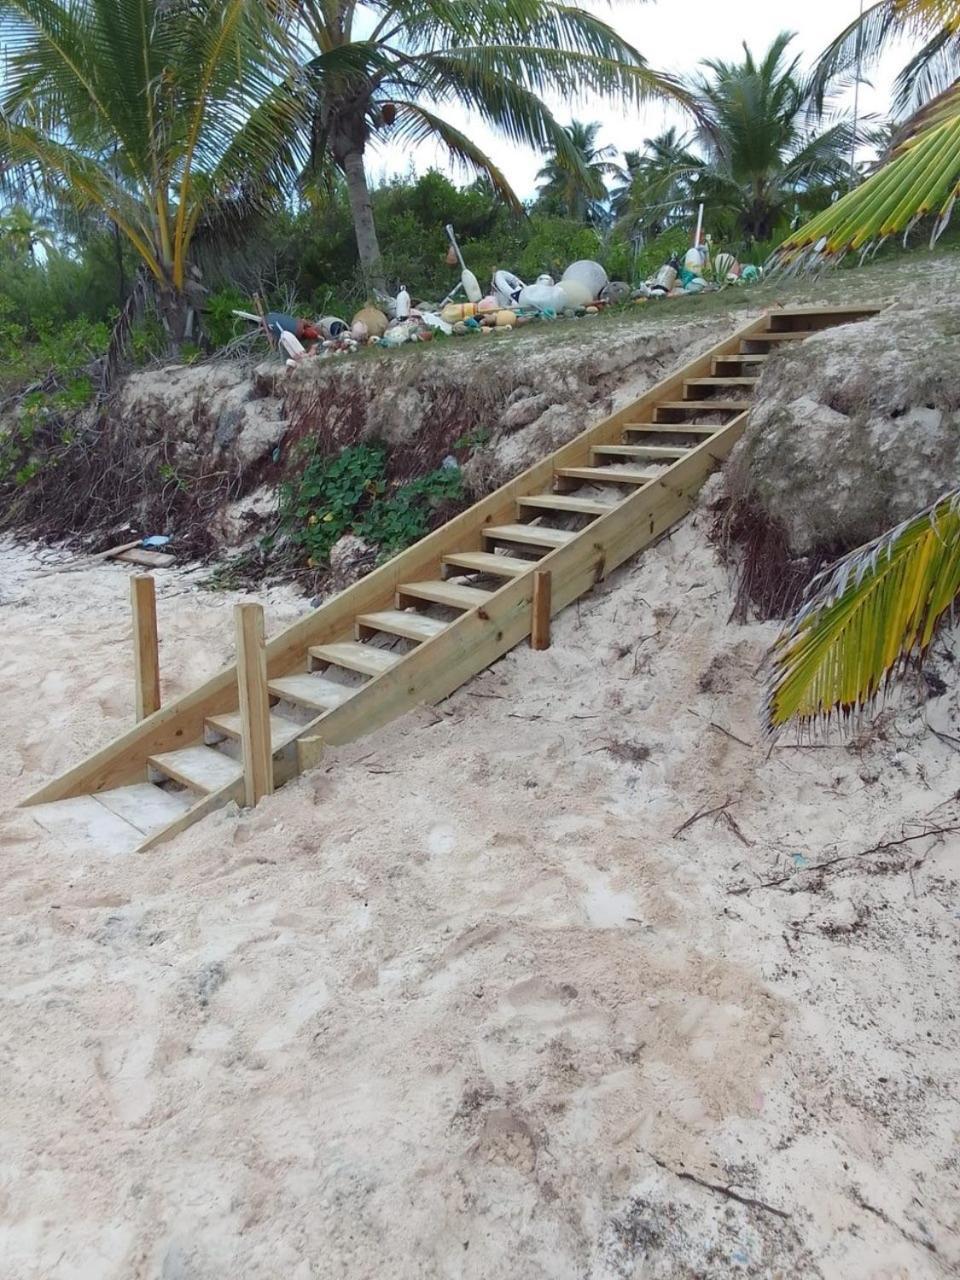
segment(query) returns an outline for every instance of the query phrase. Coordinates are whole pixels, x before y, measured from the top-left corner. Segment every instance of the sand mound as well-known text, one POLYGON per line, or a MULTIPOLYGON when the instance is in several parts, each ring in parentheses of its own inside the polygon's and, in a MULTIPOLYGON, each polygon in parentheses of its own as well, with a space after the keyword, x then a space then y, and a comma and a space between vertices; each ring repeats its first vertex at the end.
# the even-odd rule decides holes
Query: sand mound
MULTIPOLYGON (((225 812, 148 856, 109 859, 53 843, 23 810, 5 819, 0 958, 3 975, 5 1193, 0 1212, 4 1279, 191 1280, 397 1277, 550 1280, 756 1276, 942 1278, 960 1268, 957 1064, 957 766, 951 735, 958 736, 957 688, 925 704, 913 690, 855 743, 768 751, 758 738, 756 669, 772 628, 728 626, 729 587, 694 519, 559 618, 548 653, 519 648, 435 710, 425 709, 331 758, 248 816, 225 812)), ((111 567, 41 581, 21 553, 9 553, 1 613, 6 714, 0 726, 0 762, 9 793, 19 794, 78 751, 73 717, 82 711, 87 749, 128 714, 130 685, 123 573, 111 567)), ((170 595, 160 612, 181 619, 163 662, 174 688, 198 677, 198 649, 215 650, 228 599, 170 595)), ((271 624, 296 605, 278 596, 271 624)))

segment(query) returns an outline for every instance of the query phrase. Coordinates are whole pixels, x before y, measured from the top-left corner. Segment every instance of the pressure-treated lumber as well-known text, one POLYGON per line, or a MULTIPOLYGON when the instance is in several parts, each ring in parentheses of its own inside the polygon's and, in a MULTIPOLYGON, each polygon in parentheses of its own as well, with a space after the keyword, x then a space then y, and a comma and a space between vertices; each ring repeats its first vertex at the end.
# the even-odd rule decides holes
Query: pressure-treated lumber
POLYGON ((531 624, 531 648, 538 651, 548 649, 550 644, 551 606, 551 571, 535 570, 533 578, 532 613, 531 624))
POLYGON ((138 722, 142 721, 159 709, 161 702, 155 584, 153 577, 148 575, 132 575, 130 579, 133 622, 135 686, 135 715, 138 722))
POLYGON ((273 791, 272 750, 263 607, 253 603, 242 603, 235 606, 237 670, 241 740, 243 757, 244 797, 247 806, 252 807, 273 791))

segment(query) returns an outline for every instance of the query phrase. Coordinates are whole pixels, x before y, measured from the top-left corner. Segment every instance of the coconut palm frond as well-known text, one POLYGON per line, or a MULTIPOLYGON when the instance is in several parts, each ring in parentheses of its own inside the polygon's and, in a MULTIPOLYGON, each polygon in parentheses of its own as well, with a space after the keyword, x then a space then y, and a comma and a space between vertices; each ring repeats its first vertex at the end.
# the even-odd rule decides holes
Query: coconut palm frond
POLYGON ((839 561, 812 583, 803 607, 783 630, 771 650, 772 670, 765 708, 767 731, 776 734, 792 719, 809 726, 827 726, 835 714, 843 721, 873 706, 892 680, 911 660, 921 660, 928 651, 937 626, 960 592, 960 490, 953 490, 924 511, 839 561))
POLYGON ((909 232, 921 216, 937 214, 930 236, 931 247, 948 226, 955 199, 960 192, 960 86, 955 86, 915 116, 899 134, 900 141, 891 160, 866 181, 807 223, 780 245, 773 258, 773 265, 793 264, 796 268, 833 261, 852 249, 865 251, 892 235, 909 232))
POLYGON ((523 206, 504 175, 488 155, 464 134, 419 103, 397 103, 394 138, 412 144, 434 137, 445 145, 453 159, 490 179, 492 187, 501 200, 517 212, 522 212, 523 206))

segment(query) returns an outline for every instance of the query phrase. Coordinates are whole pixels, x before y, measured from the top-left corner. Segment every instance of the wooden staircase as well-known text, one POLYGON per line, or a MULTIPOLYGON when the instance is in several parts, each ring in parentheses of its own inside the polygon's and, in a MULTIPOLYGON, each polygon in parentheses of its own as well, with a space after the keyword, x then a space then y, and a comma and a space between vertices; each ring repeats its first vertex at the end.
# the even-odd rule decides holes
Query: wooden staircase
MULTIPOLYGON (((738 441, 765 361, 782 345, 801 341, 813 331, 877 314, 877 308, 785 308, 764 314, 662 381, 629 406, 602 421, 273 638, 266 647, 274 786, 317 764, 325 744, 343 744, 371 732, 415 706, 442 699, 530 634, 534 571, 550 572, 552 614, 561 610, 687 514, 702 483, 738 441)), ((49 830, 83 831, 116 849, 152 847, 244 793, 242 729, 236 667, 231 667, 165 707, 23 801, 49 830)))

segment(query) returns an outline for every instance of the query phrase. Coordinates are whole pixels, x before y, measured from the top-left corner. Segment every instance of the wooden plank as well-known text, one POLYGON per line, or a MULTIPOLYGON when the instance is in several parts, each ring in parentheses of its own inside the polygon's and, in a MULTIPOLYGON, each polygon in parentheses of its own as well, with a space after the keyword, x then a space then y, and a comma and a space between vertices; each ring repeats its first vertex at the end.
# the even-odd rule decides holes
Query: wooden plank
POLYGON ((451 582, 438 580, 400 584, 397 590, 398 601, 402 606, 405 601, 421 601, 438 604, 448 607, 467 610, 482 606, 492 593, 481 589, 451 582))
POLYGON ((759 381, 759 377, 748 375, 728 375, 724 376, 707 376, 686 380, 685 385, 685 391, 692 388, 711 387, 745 386, 754 387, 759 381))
POLYGON ((311 660, 340 667, 367 675, 378 675, 394 666, 401 660, 402 654, 370 645, 351 641, 320 646, 312 646, 307 650, 311 660))
POLYGON ((591 454, 597 456, 610 456, 626 458, 635 458, 662 461, 672 461, 683 456, 692 447, 688 445, 668 446, 644 445, 603 445, 592 447, 591 454))
POLYGON ((535 570, 533 577, 533 588, 530 644, 532 649, 540 651, 550 648, 551 608, 551 571, 535 570))
POLYGON ((556 474, 558 478, 596 483, 617 483, 627 485, 644 485, 657 477, 659 473, 655 470, 631 468, 626 466, 583 466, 558 468, 556 474))
POLYGON ((193 803, 195 796, 190 792, 166 790, 154 784, 145 782, 101 792, 92 798, 118 816, 138 829, 142 835, 147 835, 166 826, 181 816, 193 803))
POLYGON ((518 505, 521 509, 540 510, 552 510, 571 513, 585 514, 594 516, 606 514, 611 508, 611 504, 597 500, 580 498, 573 496, 552 493, 521 497, 518 500, 518 505))
POLYGON ((376 633, 388 634, 417 641, 431 638, 446 628, 448 623, 427 616, 414 610, 400 610, 394 609, 359 615, 355 621, 356 636, 359 640, 376 633))
MULTIPOLYGON (((491 494, 277 635, 266 644, 269 677, 282 677, 302 666, 306 647, 342 636, 358 613, 391 607, 401 584, 415 584, 439 578, 441 555, 452 547, 480 546, 484 524, 508 522, 515 516, 517 497, 540 493, 552 486, 554 467, 586 463, 591 445, 619 440, 627 423, 642 423, 659 400, 681 393, 684 378, 708 372, 715 356, 735 353, 741 342, 767 325, 765 314, 750 321, 658 383, 633 402, 589 428, 491 494)), ((38 789, 20 803, 29 805, 142 780, 146 759, 151 755, 201 740, 205 716, 236 708, 236 668, 231 665, 38 789)))
POLYGON ((206 794, 241 778, 244 772, 242 765, 230 756, 205 745, 194 745, 167 753, 159 753, 148 758, 148 765, 165 776, 201 794, 206 794))
POLYGON ((750 400, 717 398, 701 400, 690 399, 672 400, 665 400, 656 406, 656 410, 681 411, 695 410, 706 412, 742 412, 750 407, 750 400))
POLYGON ((169 567, 176 563, 176 558, 173 554, 146 549, 134 548, 108 558, 120 562, 129 563, 154 568, 164 568, 169 567))
POLYGON ((711 435, 722 429, 715 425, 687 423, 633 423, 625 425, 623 429, 625 434, 683 434, 705 436, 711 435))
MULTIPOLYGON (((279 751, 298 736, 301 726, 298 722, 271 712, 269 717, 271 753, 279 751)), ((215 734, 241 742, 243 741, 243 719, 239 710, 208 717, 206 722, 208 730, 215 734)))
POLYGON ((135 717, 139 723, 159 709, 161 704, 155 585, 154 579, 148 575, 132 575, 130 581, 133 625, 135 686, 135 717))
POLYGON ((80 845, 93 846, 98 855, 117 856, 132 852, 138 847, 142 834, 138 828, 100 803, 93 796, 78 796, 40 805, 32 808, 32 815, 41 828, 75 851, 80 845))
POLYGON ((514 543, 531 546, 543 546, 551 549, 564 544, 577 536, 576 532, 557 529, 545 526, 519 523, 499 526, 489 526, 483 530, 483 538, 496 542, 514 543))
POLYGON ((261 605, 253 603, 237 603, 234 608, 238 681, 245 805, 255 807, 263 797, 273 793, 273 777, 271 731, 265 643, 264 613, 261 605))
POLYGON ((269 693, 286 701, 313 709, 326 710, 335 707, 355 692, 355 688, 337 684, 320 675, 303 672, 271 680, 268 685, 269 693))
POLYGON ((527 573, 535 562, 513 557, 496 555, 486 552, 456 552, 442 556, 444 567, 457 568, 471 572, 487 574, 499 577, 513 577, 527 573))

